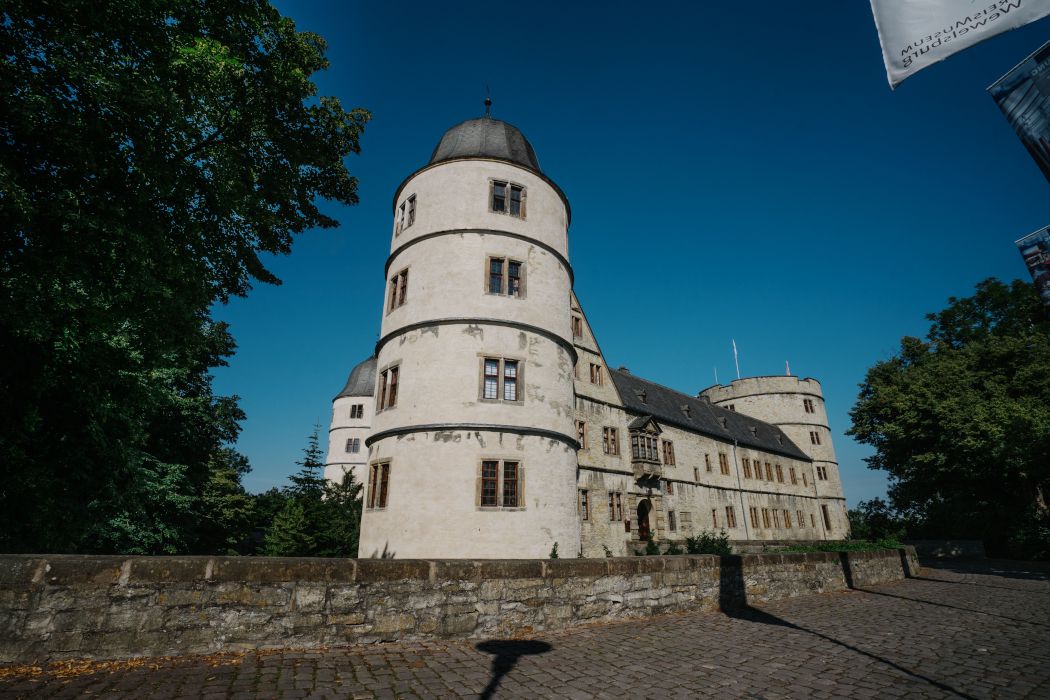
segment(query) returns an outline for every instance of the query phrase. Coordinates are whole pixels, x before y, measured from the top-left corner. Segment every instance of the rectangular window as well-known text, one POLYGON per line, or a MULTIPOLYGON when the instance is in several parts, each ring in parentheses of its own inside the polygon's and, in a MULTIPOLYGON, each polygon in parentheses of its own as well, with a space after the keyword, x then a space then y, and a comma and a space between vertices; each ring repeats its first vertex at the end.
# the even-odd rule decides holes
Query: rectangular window
POLYGON ((827 505, 821 504, 821 509, 822 517, 825 529, 831 531, 832 529, 830 516, 829 511, 827 505))
POLYGON ((692 523, 691 512, 681 512, 680 515, 681 526, 683 531, 688 532, 692 532, 692 523))
POLYGON ((407 199, 408 206, 407 219, 405 224, 405 228, 410 227, 415 222, 416 206, 416 196, 412 195, 407 199))
POLYGON ((712 472, 712 466, 709 453, 704 453, 706 469, 708 473, 712 472))
POLYGON ((766 481, 773 481, 772 465, 766 461, 765 466, 766 481))
POLYGON ((618 432, 616 428, 608 427, 603 427, 603 453, 611 455, 619 455, 618 432))
POLYGON ((723 475, 728 475, 730 472, 728 458, 726 453, 719 452, 719 456, 720 470, 723 475))
POLYGON ((492 181, 491 188, 491 211, 510 215, 517 218, 525 218, 526 213, 525 206, 526 191, 523 186, 503 181, 492 181))
POLYGON ((388 312, 405 304, 407 300, 408 269, 407 268, 390 278, 389 291, 388 312))
POLYGON ((694 481, 699 482, 700 480, 700 474, 699 469, 698 467, 694 467, 694 481))
POLYGON ((522 297, 524 293, 524 280, 525 266, 522 262, 500 257, 489 257, 488 263, 487 291, 491 294, 505 295, 513 297, 522 297))
POLYGON ((767 529, 771 527, 770 511, 766 508, 762 508, 762 517, 763 527, 767 529))
POLYGON ((751 521, 752 528, 756 529, 760 527, 759 523, 758 512, 757 507, 750 507, 749 509, 751 521))
POLYGON ((663 451, 663 463, 670 466, 675 466, 675 461, 674 446, 672 441, 665 440, 662 441, 663 451))
POLYGON ((395 236, 399 235, 405 227, 406 213, 406 204, 404 201, 399 207, 396 215, 395 236))
POLYGON ((725 510, 726 514, 726 522, 728 528, 733 528, 737 527, 737 523, 735 515, 735 510, 733 506, 726 506, 725 510))
POLYGON ((790 481, 793 485, 797 484, 797 479, 796 470, 793 466, 789 468, 789 473, 790 481))
POLYGON ((796 518, 797 524, 799 528, 805 528, 805 521, 804 514, 802 510, 796 510, 796 518))
POLYGON ((351 406, 350 415, 350 419, 359 419, 363 418, 363 404, 355 404, 351 406))
POLYGON ((361 440, 360 438, 348 438, 346 441, 345 451, 348 453, 359 453, 361 440))
POLYGON ((379 389, 377 393, 377 412, 396 406, 398 389, 399 371, 399 367, 395 366, 385 370, 380 373, 379 384, 379 389))
POLYGON ((371 465, 369 476, 369 483, 367 508, 385 508, 387 504, 389 484, 389 470, 390 464, 388 463, 379 463, 371 465))
POLYGON ((711 511, 712 521, 713 527, 716 531, 719 527, 718 516, 718 510, 714 507, 711 511))
POLYGON ((821 445, 821 439, 820 435, 818 431, 810 431, 811 443, 815 445, 821 445))
POLYGON ((815 529, 815 518, 812 512, 809 514, 810 518, 810 526, 815 529))
POLYGON ((587 426, 585 421, 576 421, 577 437, 581 449, 587 449, 587 426))
POLYGON ((479 491, 479 504, 483 507, 498 507, 513 508, 523 506, 524 502, 521 490, 521 469, 519 461, 482 460, 481 465, 479 491))
POLYGON ((804 399, 804 409, 806 413, 815 413, 814 403, 811 399, 804 399))
POLYGON ((668 511, 668 528, 670 532, 675 532, 677 529, 675 511, 668 511))
POLYGON ((817 465, 815 468, 817 475, 818 479, 823 480, 828 480, 827 469, 823 466, 817 465))
POLYGON ((583 334, 583 329, 582 318, 578 316, 572 316, 572 333, 574 337, 581 337, 583 334))
POLYGON ((750 479, 752 476, 750 459, 746 457, 742 457, 742 462, 744 477, 750 479))
POLYGON ((808 486, 808 477, 806 472, 803 472, 802 475, 803 484, 804 486, 808 486))
POLYGON ((590 507, 588 491, 580 489, 579 494, 579 507, 581 520, 586 521, 590 521, 590 507))
POLYGON ((674 483, 668 479, 665 483, 666 485, 666 492, 669 496, 674 494, 674 483))
POLYGON ((499 401, 519 403, 521 399, 519 387, 521 379, 520 374, 520 361, 511 359, 486 357, 482 359, 480 398, 486 401, 499 401))
POLYGON ((623 519, 622 502, 622 494, 618 492, 609 492, 608 497, 609 518, 612 523, 623 519))
POLYGON ((784 524, 785 528, 790 529, 792 528, 792 524, 790 511, 785 509, 783 512, 783 516, 784 524))
POLYGON ((601 365, 592 363, 590 365, 590 383, 597 385, 603 385, 602 369, 601 365))
POLYGON ((631 435, 632 455, 632 459, 654 462, 659 462, 659 451, 657 438, 639 433, 635 433, 631 435))
POLYGON ((782 467, 780 464, 776 464, 775 469, 777 481, 780 483, 784 483, 784 475, 782 467))
POLYGON ((774 508, 772 512, 774 527, 779 529, 781 526, 780 515, 780 511, 774 508))
POLYGON ((487 460, 482 462, 481 489, 481 506, 486 507, 494 507, 498 506, 498 483, 499 461, 487 460))

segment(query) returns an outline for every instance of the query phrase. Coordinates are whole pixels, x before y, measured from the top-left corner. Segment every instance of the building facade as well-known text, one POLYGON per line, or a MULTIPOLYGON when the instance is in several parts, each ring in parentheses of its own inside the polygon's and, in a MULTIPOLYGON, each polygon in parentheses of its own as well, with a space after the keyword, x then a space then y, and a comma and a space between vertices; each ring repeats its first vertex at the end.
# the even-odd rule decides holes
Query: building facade
POLYGON ((608 367, 573 290, 573 273, 568 257, 569 203, 559 187, 541 170, 533 148, 518 129, 487 115, 452 127, 442 138, 427 165, 410 175, 397 190, 380 336, 373 356, 356 366, 334 403, 326 476, 337 479, 349 468, 366 484, 359 556, 511 558, 546 557, 556 544, 561 556, 626 555, 653 539, 671 542, 702 531, 726 531, 735 540, 840 539, 848 533, 842 490, 818 381, 791 377, 756 377, 686 395, 608 367))

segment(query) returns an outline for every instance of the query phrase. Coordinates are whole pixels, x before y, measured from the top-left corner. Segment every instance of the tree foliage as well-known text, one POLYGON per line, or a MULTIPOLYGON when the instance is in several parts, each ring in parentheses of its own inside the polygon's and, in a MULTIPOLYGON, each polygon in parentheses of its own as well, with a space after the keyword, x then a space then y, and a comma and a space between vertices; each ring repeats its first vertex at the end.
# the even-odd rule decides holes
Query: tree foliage
POLYGON ((344 157, 356 152, 368 112, 344 109, 335 98, 318 97, 311 76, 327 66, 322 38, 299 31, 264 0, 102 0, 98 2, 9 0, 0 6, 0 88, 0 478, 0 551, 194 552, 231 545, 217 530, 249 517, 238 482, 245 466, 224 449, 236 438, 243 415, 234 398, 214 395, 209 370, 224 364, 236 347, 227 327, 211 319, 211 305, 248 292, 253 281, 278 282, 262 263, 264 254, 288 254, 295 234, 337 223, 317 208, 318 197, 353 205, 357 200, 357 183, 344 166, 344 157), (211 509, 224 502, 233 512, 219 515, 211 509))
POLYGON ((1047 510, 1045 495, 1050 484, 1050 327, 1033 286, 1020 280, 1008 285, 990 278, 978 284, 973 297, 949 299, 948 308, 927 316, 932 323, 926 340, 905 336, 898 355, 875 364, 868 372, 852 414, 850 435, 875 449, 868 466, 889 472, 891 504, 927 535, 982 537, 991 550, 1036 553, 1048 543, 1038 543, 1040 527, 1046 532, 1047 510))

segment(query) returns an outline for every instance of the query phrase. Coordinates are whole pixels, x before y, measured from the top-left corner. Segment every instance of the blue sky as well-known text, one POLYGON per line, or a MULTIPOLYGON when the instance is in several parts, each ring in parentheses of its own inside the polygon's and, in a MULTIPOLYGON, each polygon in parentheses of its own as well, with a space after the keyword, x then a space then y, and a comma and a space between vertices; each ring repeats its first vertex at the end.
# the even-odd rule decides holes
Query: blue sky
POLYGON ((446 128, 481 114, 486 83, 491 85, 494 116, 519 126, 535 147, 543 170, 565 190, 574 211, 569 244, 578 293, 610 364, 689 393, 734 376, 731 339, 739 346, 742 375, 781 374, 788 359, 793 373, 822 381, 849 504, 885 493, 885 477, 863 464, 870 450, 847 439, 848 415, 867 367, 895 353, 901 336, 926 333, 925 313, 942 308, 950 295, 966 296, 983 277, 1028 278, 1012 241, 1050 222, 1048 185, 986 92, 988 85, 1048 39, 1050 19, 1002 35, 921 72, 893 92, 887 84, 868 3, 816 0, 804 3, 496 3, 278 2, 282 12, 328 40, 331 68, 315 77, 321 93, 373 111, 360 154, 347 162, 361 183, 358 207, 326 206, 342 226, 301 235, 292 255, 269 261, 283 286, 260 285, 248 296, 216 309, 216 316, 229 322, 240 347, 229 367, 216 370, 216 391, 238 395, 248 416, 238 446, 254 467, 245 484, 253 492, 285 483, 315 422, 327 432, 331 403, 353 365, 370 354, 378 333, 395 189, 406 176, 424 164, 446 128))

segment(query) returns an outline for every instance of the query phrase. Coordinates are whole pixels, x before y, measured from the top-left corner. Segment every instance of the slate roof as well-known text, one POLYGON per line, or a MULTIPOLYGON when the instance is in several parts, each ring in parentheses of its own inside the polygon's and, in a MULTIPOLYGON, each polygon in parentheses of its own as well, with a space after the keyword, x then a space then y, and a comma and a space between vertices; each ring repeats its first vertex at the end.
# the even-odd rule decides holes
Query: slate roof
POLYGON ((635 376, 626 371, 610 369, 610 374, 628 412, 637 416, 652 416, 659 423, 664 423, 724 440, 736 440, 739 445, 758 449, 805 461, 812 461, 780 428, 743 414, 713 405, 708 400, 690 396, 635 376), (640 396, 644 391, 645 397, 644 403, 640 396))
POLYGON ((430 158, 430 164, 460 158, 481 157, 507 161, 523 166, 537 172, 541 172, 537 157, 531 144, 517 128, 505 122, 486 117, 464 121, 449 129, 443 136, 430 158))
POLYGON ((375 390, 377 361, 377 357, 373 355, 360 363, 353 368, 343 389, 335 398, 362 396, 373 396, 375 390))

